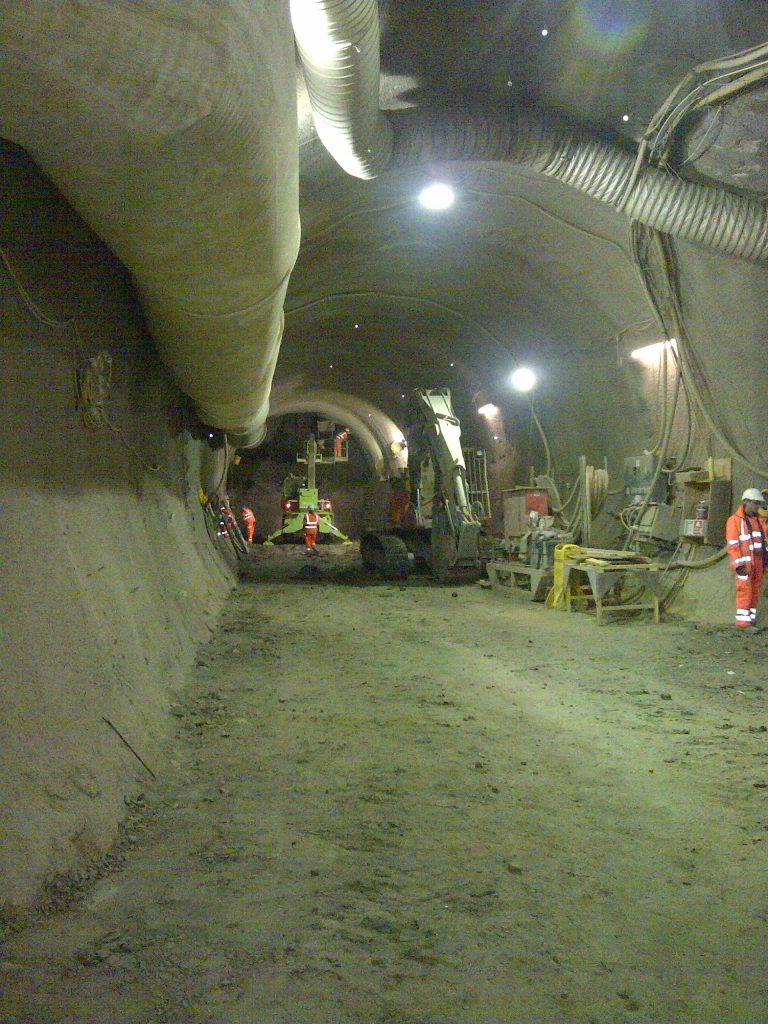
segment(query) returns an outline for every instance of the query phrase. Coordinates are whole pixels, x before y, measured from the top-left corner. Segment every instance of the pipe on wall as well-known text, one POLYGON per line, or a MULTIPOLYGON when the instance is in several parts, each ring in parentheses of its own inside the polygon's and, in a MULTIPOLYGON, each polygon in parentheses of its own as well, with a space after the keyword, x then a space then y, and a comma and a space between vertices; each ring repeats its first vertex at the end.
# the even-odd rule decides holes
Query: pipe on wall
POLYGON ((298 172, 293 38, 287 6, 280 0, 263 0, 258 4, 227 0, 215 5, 199 0, 143 0, 129 5, 97 0, 64 5, 57 0, 11 0, 4 5, 0 34, 0 64, 4 86, 0 96, 0 134, 25 148, 76 209, 126 265, 135 282, 149 326, 162 357, 182 390, 192 398, 203 421, 228 432, 236 445, 253 445, 263 438, 270 390, 283 328, 283 300, 299 247, 298 172))
POLYGON ((368 0, 292 0, 292 13, 317 131, 330 153, 348 173, 366 178, 382 171, 441 161, 504 161, 527 167, 625 212, 633 220, 728 255, 756 261, 768 259, 768 210, 764 204, 720 189, 685 181, 650 166, 635 175, 635 155, 609 143, 587 137, 579 130, 551 125, 521 112, 491 114, 403 111, 384 116, 378 108, 379 34, 376 4, 368 0), (356 160, 349 160, 347 152, 372 153, 376 158, 356 171, 356 160), (356 49, 356 59, 344 62, 335 55, 353 50, 361 38, 366 45, 356 49))

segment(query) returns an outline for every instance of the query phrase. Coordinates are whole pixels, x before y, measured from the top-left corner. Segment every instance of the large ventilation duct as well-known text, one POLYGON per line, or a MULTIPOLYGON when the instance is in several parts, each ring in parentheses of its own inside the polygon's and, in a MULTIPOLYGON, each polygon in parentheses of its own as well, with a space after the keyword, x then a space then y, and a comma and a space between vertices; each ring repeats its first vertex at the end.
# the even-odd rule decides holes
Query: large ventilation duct
POLYGON ((318 134, 338 163, 350 173, 367 179, 380 171, 437 161, 505 161, 529 168, 626 212, 627 216, 650 227, 730 255, 752 260, 768 260, 768 211, 765 205, 722 190, 687 182, 648 166, 634 177, 635 156, 619 147, 519 114, 482 115, 440 112, 431 117, 405 111, 385 117, 378 109, 379 44, 376 4, 369 0, 292 0, 292 13, 318 134), (357 171, 346 153, 372 153, 372 161, 357 171), (351 50, 357 57, 342 64, 337 55, 351 50), (360 38, 367 44, 356 50, 360 38))
POLYGON ((392 129, 379 108, 379 71, 380 49, 377 0, 290 0, 292 20, 318 135, 335 160, 351 175, 365 179, 374 177, 387 166, 392 147, 392 129))
POLYGON ((287 8, 283 0, 225 0, 215 5, 199 0, 142 0, 129 4, 100 0, 66 3, 55 0, 12 0, 3 5, 0 40, 3 89, 0 95, 0 134, 24 147, 85 219, 123 261, 135 281, 152 335, 180 387, 195 401, 201 419, 230 433, 237 444, 255 444, 263 436, 270 388, 282 332, 284 294, 299 246, 298 173, 293 40, 287 8))
POLYGON ((636 156, 616 146, 577 135, 573 130, 554 127, 518 113, 510 115, 470 115, 462 113, 441 114, 438 120, 406 112, 395 121, 395 147, 389 168, 444 161, 505 161, 531 169, 623 211, 632 219, 665 233, 696 243, 716 251, 754 261, 768 259, 768 208, 763 204, 720 189, 688 182, 648 166, 631 185, 636 156))

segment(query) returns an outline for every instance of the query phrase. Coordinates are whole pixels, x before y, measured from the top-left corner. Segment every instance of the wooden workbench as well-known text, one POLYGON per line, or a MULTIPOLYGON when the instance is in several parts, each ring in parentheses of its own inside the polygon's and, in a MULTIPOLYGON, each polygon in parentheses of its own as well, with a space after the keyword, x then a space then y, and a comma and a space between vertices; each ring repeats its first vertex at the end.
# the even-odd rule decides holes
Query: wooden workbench
POLYGON ((527 594, 532 601, 543 602, 553 582, 553 572, 552 568, 538 569, 525 563, 509 560, 498 560, 487 563, 487 573, 493 587, 507 591, 520 590, 527 594))
POLYGON ((566 608, 570 613, 576 600, 595 603, 597 622, 603 624, 605 615, 609 613, 643 610, 652 610, 654 622, 659 623, 659 600, 663 595, 663 586, 661 581, 659 565, 647 561, 613 560, 597 557, 585 557, 566 558, 563 563, 563 571, 566 608), (642 588, 642 592, 648 595, 646 601, 627 604, 605 605, 605 598, 628 578, 642 588), (578 594, 571 593, 571 578, 573 573, 583 574, 587 579, 590 592, 585 593, 583 587, 578 594))

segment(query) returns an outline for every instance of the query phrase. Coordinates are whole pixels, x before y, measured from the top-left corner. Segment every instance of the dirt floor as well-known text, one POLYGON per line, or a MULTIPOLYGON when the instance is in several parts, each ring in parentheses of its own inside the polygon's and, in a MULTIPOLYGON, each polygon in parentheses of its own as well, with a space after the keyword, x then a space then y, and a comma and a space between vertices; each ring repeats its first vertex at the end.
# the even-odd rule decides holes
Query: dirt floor
POLYGON ((0 1020, 5 1024, 150 1024, 369 1024, 534 1024, 549 1023, 757 1024, 768 1020, 768 900, 766 896, 768 719, 766 704, 768 638, 638 619, 598 627, 589 613, 566 614, 476 585, 442 588, 417 578, 402 584, 372 583, 353 570, 354 551, 335 549, 309 566, 296 549, 258 550, 176 706, 179 734, 160 777, 132 807, 110 873, 97 865, 51 891, 47 905, 73 901, 7 940, 0 957, 0 1020))

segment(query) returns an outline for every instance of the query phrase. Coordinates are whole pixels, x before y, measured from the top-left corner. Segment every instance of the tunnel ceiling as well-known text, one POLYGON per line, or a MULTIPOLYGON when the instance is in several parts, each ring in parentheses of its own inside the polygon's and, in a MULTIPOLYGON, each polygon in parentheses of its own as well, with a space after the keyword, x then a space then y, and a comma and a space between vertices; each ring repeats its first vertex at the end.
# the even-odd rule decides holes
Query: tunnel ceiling
MULTIPOLYGON (((631 252, 625 216, 534 173, 498 163, 435 164, 364 181, 349 177, 334 164, 316 137, 301 74, 297 69, 300 130, 302 243, 286 301, 286 329, 276 379, 357 390, 396 417, 401 394, 412 386, 447 384, 455 388, 461 406, 476 389, 491 386, 520 358, 549 363, 565 353, 594 351, 656 331, 631 252), (427 212, 416 203, 419 189, 431 179, 450 181, 458 196, 452 208, 442 213, 427 212)), ((768 6, 761 0, 522 0, 433 3, 399 0, 381 3, 381 106, 388 109, 523 106, 635 146, 655 111, 692 67, 768 40, 768 6)), ((763 84, 684 124, 675 158, 679 172, 692 180, 719 184, 754 197, 768 194, 768 88, 763 84)), ((699 251, 688 244, 678 254, 695 278, 699 251)), ((754 288, 754 274, 745 274, 745 290, 754 288)))

